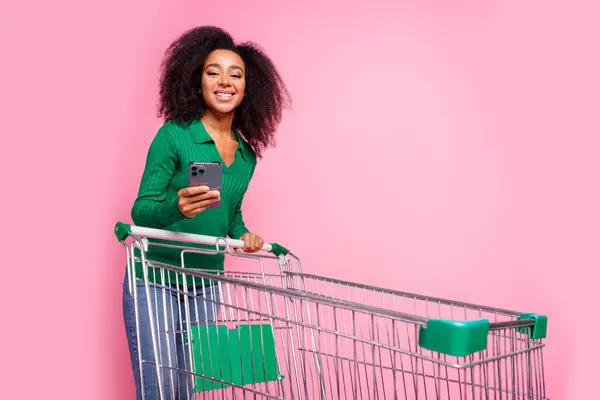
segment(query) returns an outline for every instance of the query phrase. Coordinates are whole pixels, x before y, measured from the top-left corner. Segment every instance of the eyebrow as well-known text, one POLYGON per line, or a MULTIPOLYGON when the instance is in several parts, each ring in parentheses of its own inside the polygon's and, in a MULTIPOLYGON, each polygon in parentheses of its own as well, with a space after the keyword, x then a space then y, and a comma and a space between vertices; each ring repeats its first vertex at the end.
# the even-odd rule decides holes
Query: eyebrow
MULTIPOLYGON (((220 64, 216 63, 212 63, 212 64, 207 65, 206 69, 207 68, 211 67, 222 68, 220 64)), ((243 70, 240 66, 234 65, 233 65, 229 68, 237 69, 243 72, 243 70)))

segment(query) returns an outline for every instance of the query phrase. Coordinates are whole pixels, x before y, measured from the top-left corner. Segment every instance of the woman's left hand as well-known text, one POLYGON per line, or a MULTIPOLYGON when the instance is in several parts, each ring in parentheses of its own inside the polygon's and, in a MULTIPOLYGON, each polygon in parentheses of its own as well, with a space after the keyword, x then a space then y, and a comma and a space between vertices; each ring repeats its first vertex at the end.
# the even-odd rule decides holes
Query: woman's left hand
POLYGON ((244 242, 244 249, 240 248, 236 249, 236 252, 247 253, 253 253, 258 251, 262 249, 264 243, 263 239, 259 236, 255 234, 251 233, 246 233, 239 238, 244 242))

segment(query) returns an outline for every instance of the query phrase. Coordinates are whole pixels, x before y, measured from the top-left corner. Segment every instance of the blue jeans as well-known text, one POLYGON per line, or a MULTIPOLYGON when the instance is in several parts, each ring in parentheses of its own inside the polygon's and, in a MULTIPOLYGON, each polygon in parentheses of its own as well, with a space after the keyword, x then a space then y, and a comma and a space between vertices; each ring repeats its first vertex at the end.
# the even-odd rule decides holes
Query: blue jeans
MULTIPOLYGON (((191 295, 195 294, 198 298, 185 296, 172 290, 150 284, 150 295, 155 327, 157 342, 158 361, 162 366, 160 376, 165 400, 186 400, 192 397, 194 377, 183 372, 191 370, 189 356, 189 347, 182 333, 187 331, 187 325, 184 301, 188 302, 191 322, 202 325, 206 323, 213 324, 218 306, 204 298, 219 302, 218 288, 207 286, 204 293, 201 286, 194 294, 190 288, 187 293, 191 295)), ((127 274, 123 286, 123 314, 137 394, 135 399, 142 400, 142 379, 144 391, 144 400, 152 400, 159 399, 159 385, 158 385, 147 298, 144 283, 136 280, 139 326, 136 323, 136 319, 134 299, 129 290, 127 274), (151 362, 142 364, 143 380, 140 375, 140 350, 142 360, 151 362)))

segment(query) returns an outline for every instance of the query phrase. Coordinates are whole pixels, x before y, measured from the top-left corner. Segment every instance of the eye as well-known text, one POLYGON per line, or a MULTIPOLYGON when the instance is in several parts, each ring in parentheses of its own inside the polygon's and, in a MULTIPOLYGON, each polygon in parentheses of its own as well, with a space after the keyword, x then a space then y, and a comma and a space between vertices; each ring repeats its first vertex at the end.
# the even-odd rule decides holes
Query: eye
POLYGON ((207 75, 211 76, 215 76, 219 74, 218 73, 213 71, 209 71, 208 70, 207 75))
POLYGON ((231 76, 236 79, 241 79, 242 77, 242 76, 238 74, 235 74, 231 76))

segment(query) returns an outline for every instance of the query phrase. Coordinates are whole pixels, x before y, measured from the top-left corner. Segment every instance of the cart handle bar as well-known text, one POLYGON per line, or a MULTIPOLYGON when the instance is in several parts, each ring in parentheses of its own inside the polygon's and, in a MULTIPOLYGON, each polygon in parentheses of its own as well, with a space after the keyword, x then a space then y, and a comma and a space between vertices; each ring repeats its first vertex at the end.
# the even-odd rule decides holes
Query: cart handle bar
MULTIPOLYGON (((244 243, 242 240, 219 238, 210 236, 170 231, 166 230, 136 226, 121 222, 117 222, 114 229, 114 232, 118 240, 122 242, 129 236, 138 237, 144 237, 152 239, 192 243, 196 244, 217 246, 217 244, 226 244, 231 248, 235 249, 244 247, 244 243)), ((267 252, 274 254, 275 256, 286 255, 290 253, 288 249, 276 243, 269 243, 263 245, 261 250, 267 252)))

